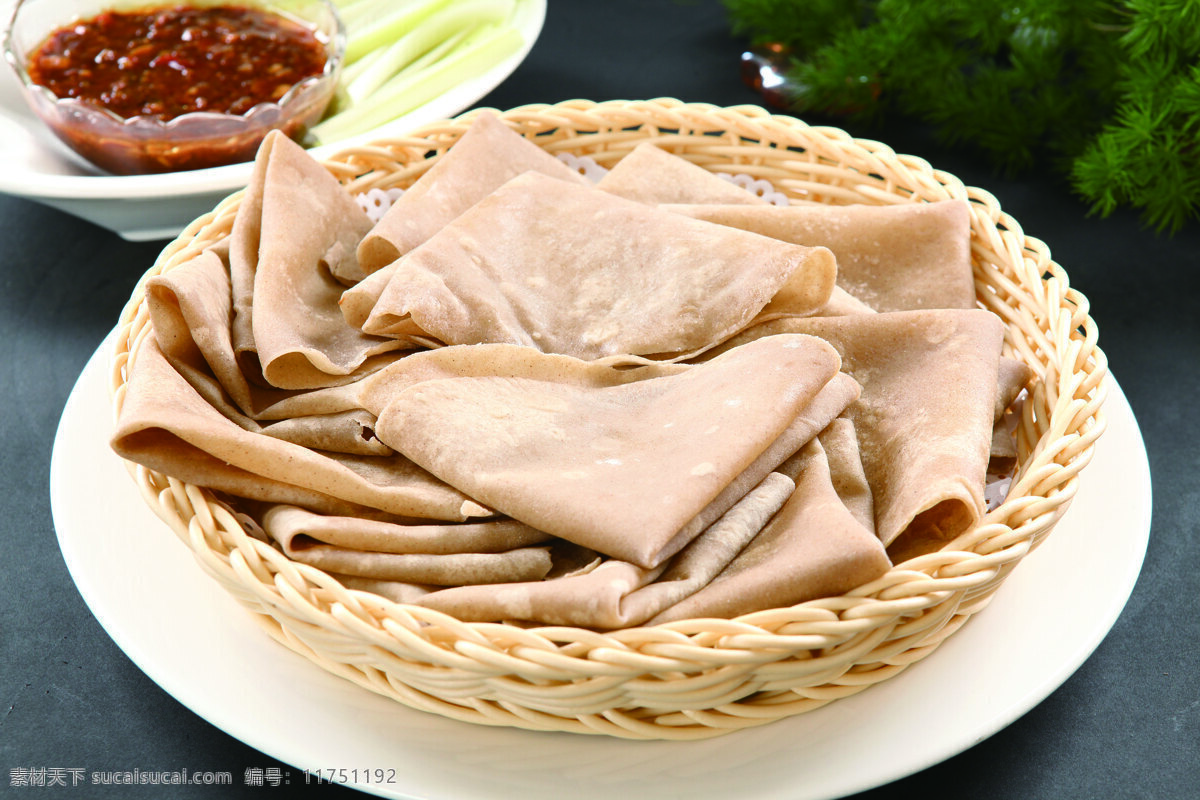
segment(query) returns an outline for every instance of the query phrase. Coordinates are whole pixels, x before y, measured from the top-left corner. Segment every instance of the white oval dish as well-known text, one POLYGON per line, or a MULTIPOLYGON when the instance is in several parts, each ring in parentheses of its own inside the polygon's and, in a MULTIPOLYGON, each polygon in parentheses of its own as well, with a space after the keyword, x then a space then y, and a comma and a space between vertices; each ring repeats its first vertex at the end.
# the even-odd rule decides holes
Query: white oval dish
MULTIPOLYGON (((220 200, 247 183, 253 165, 246 163, 200 170, 153 175, 115 176, 99 171, 62 145, 25 104, 16 75, 6 66, 0 73, 0 192, 35 200, 113 231, 123 238, 135 241, 173 238, 193 220, 213 209, 220 200)), ((511 57, 411 112, 361 136, 313 148, 314 157, 320 159, 351 146, 399 134, 432 121, 449 118, 472 106, 509 76, 527 56, 544 24, 547 0, 521 0, 515 20, 525 45, 511 57)), ((0 19, 10 19, 15 0, 0 0, 0 19)))
POLYGON ((1000 731, 1049 696, 1090 656, 1120 615, 1140 572, 1149 538, 1152 495, 1148 458, 1134 414, 1114 378, 1105 407, 1109 425, 1069 511, 1050 537, 1013 572, 986 608, 927 658, 860 694, 772 724, 697 742, 640 741, 474 725, 416 711, 327 672, 269 639, 239 604, 200 568, 189 551, 155 516, 111 449, 112 413, 106 390, 111 337, 91 357, 66 405, 54 443, 50 479, 51 506, 59 544, 70 574, 92 613, 127 656, 164 690, 202 718, 255 748, 295 768, 285 777, 298 785, 320 773, 370 794, 397 800, 488 800, 499 797, 551 800, 569 795, 576 800, 767 797, 791 800, 830 800, 891 782, 950 758, 1000 731), (245 675, 270 675, 269 681, 245 681, 245 675))

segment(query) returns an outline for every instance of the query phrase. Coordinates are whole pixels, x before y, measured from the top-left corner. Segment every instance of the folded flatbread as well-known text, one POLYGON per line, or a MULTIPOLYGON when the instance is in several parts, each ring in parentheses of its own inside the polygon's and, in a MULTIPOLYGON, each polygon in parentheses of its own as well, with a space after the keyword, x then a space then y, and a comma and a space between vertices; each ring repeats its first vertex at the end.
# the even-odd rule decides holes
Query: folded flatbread
POLYGON ((458 524, 413 524, 316 514, 294 506, 278 505, 268 508, 262 516, 261 527, 291 559, 325 570, 377 580, 445 586, 539 580, 547 575, 551 566, 549 536, 510 519, 458 524))
POLYGON ((994 411, 994 427, 988 472, 992 475, 1001 475, 1011 473, 1019 456, 1014 435, 1015 421, 1013 417, 1017 401, 1034 376, 1033 370, 1025 363, 1012 358, 1001 357, 998 377, 997 396, 994 411))
POLYGON ((619 353, 674 359, 696 353, 748 326, 764 309, 774 316, 813 313, 829 302, 837 267, 829 250, 794 245, 720 225, 695 220, 536 173, 524 173, 488 196, 397 262, 376 301, 370 280, 346 292, 342 302, 348 321, 370 334, 393 336, 406 341, 434 339, 445 344, 510 343, 589 360, 619 353))
POLYGON ((496 553, 547 542, 551 536, 512 519, 497 519, 473 522, 453 523, 418 520, 405 522, 324 515, 295 506, 277 505, 263 510, 261 524, 265 532, 277 540, 287 540, 288 546, 298 548, 317 543, 349 551, 400 554, 446 555, 468 553, 496 553))
POLYGON ((1002 357, 1000 360, 997 387, 997 396, 993 411, 995 419, 999 421, 1004 414, 1009 411, 1020 394, 1034 377, 1034 372, 1027 364, 1014 358, 1002 357))
POLYGON ((337 386, 307 391, 274 389, 246 380, 233 351, 230 327, 232 310, 229 268, 223 252, 226 239, 174 269, 146 280, 146 303, 156 341, 169 364, 213 408, 239 427, 316 450, 359 455, 391 455, 391 451, 373 436, 374 415, 362 410, 348 386, 337 386))
MULTIPOLYGON (((673 375, 591 390, 572 382, 481 376, 423 381, 399 392, 380 412, 375 434, 386 444, 489 508, 566 540, 638 566, 655 567, 687 545, 704 527, 691 523, 716 501, 728 508, 738 499, 721 495, 749 469, 762 470, 760 456, 770 451, 776 459, 757 480, 792 454, 772 447, 799 419, 810 431, 794 438, 812 438, 858 394, 838 379, 838 357, 830 346, 811 336, 778 336, 736 348, 704 364, 673 375), (820 395, 827 388, 839 401, 830 404, 820 395), (823 407, 822 419, 805 413, 823 407)), ((531 349, 524 348, 531 358, 545 358, 531 349)))
POLYGON ((215 408, 236 422, 243 415, 255 420, 291 420, 291 425, 310 424, 322 427, 319 417, 344 413, 359 408, 352 391, 343 385, 308 391, 279 389, 248 380, 234 352, 231 329, 233 314, 231 282, 227 251, 228 239, 223 240, 173 269, 149 278, 145 285, 146 303, 156 340, 167 361, 215 408))
POLYGON ((485 110, 479 114, 459 140, 434 161, 433 165, 398 198, 358 246, 358 260, 367 274, 380 269, 423 242, 478 201, 512 178, 527 171, 536 171, 561 180, 582 183, 585 179, 578 173, 509 127, 494 113, 485 110))
POLYGON ((521 621, 610 629, 639 625, 700 589, 726 566, 766 524, 791 496, 794 485, 791 479, 778 473, 771 473, 668 563, 656 568, 646 568, 618 560, 609 560, 588 571, 551 580, 496 586, 457 587, 424 595, 414 602, 468 621, 521 621))
POLYGON ((213 407, 165 359, 152 336, 142 341, 127 380, 125 396, 111 443, 118 455, 148 468, 196 485, 250 499, 304 506, 325 513, 369 516, 383 512, 399 516, 459 521, 492 513, 402 456, 365 456, 320 452, 257 432, 257 424, 248 418, 232 420, 213 407))
POLYGON ((642 143, 621 159, 596 185, 603 190, 628 199, 650 204, 678 203, 682 204, 703 203, 765 205, 767 200, 729 181, 686 159, 668 152, 649 143, 642 143))
POLYGON ((647 145, 623 158, 598 189, 486 111, 374 227, 337 181, 292 141, 272 134, 261 149, 228 237, 145 284, 152 329, 131 361, 112 447, 125 459, 223 495, 258 538, 356 588, 476 620, 614 628, 703 616, 727 617, 846 591, 962 532, 983 514, 985 470, 1006 456, 1007 409, 1033 375, 1000 352, 1004 323, 974 305, 965 202, 888 207, 775 207, 677 156, 647 145))
POLYGON ((835 254, 838 265, 838 286, 876 311, 977 307, 970 255, 970 213, 967 201, 949 200, 930 203, 915 203, 878 206, 860 204, 840 206, 812 204, 782 207, 771 205, 760 206, 695 204, 666 206, 674 212, 808 246, 825 246, 835 254))
POLYGON ((853 428, 848 420, 838 420, 817 438, 812 440, 789 462, 797 484, 786 504, 724 569, 695 592, 651 618, 650 624, 701 617, 732 617, 762 609, 781 608, 812 599, 842 594, 882 575, 892 567, 883 546, 862 516, 865 486, 853 428))
POLYGON ((855 426, 864 470, 873 491, 875 531, 894 560, 935 548, 975 524, 985 510, 983 494, 993 435, 1004 323, 990 311, 949 309, 779 320, 766 323, 728 342, 732 347, 757 337, 799 332, 817 336, 831 344, 842 357, 842 369, 862 386, 862 394, 845 412, 855 426))
POLYGON ((257 155, 251 178, 234 218, 228 246, 233 301, 232 340, 242 371, 248 378, 282 389, 309 389, 352 382, 357 374, 374 369, 380 359, 401 346, 395 340, 368 335, 347 323, 337 304, 347 283, 361 278, 354 250, 372 224, 364 211, 325 168, 285 135, 273 133, 267 136, 257 155))
MULTIPOLYGON (((501 586, 493 584, 472 584, 450 587, 352 575, 330 572, 347 589, 371 592, 399 603, 418 603, 421 597, 432 592, 467 591, 478 589, 489 597, 493 597, 497 589, 510 594, 517 584, 511 582, 501 586)), ((589 573, 601 565, 602 561, 595 553, 560 541, 556 541, 548 547, 552 565, 540 583, 589 573)), ((512 619, 512 615, 496 614, 494 620, 512 619)))
MULTIPOLYGON (((361 382, 357 398, 362 407, 377 415, 403 390, 420 382, 453 377, 486 377, 539 380, 586 389, 611 387, 683 373, 689 366, 653 361, 635 362, 623 357, 586 361, 559 355, 541 354, 526 348, 503 345, 474 345, 449 347, 415 353, 366 378, 361 382)), ((850 376, 839 373, 832 378, 768 448, 680 531, 679 538, 688 539, 711 524, 779 464, 796 451, 859 395, 859 386, 850 376)))
POLYGON ((277 540, 285 554, 293 560, 326 571, 381 581, 409 583, 430 586, 464 586, 540 580, 549 573, 553 563, 549 547, 525 547, 498 553, 464 553, 445 555, 417 554, 399 554, 349 551, 305 540, 292 540, 282 538, 277 540))

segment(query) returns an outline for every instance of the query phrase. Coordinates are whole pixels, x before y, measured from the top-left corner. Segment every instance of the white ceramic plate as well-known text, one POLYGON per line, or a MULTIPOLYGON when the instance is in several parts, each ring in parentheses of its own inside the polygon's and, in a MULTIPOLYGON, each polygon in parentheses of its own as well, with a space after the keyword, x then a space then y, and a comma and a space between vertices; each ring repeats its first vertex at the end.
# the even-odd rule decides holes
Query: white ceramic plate
MULTIPOLYGON (((112 176, 97 170, 67 148, 28 110, 15 75, 7 63, 0 63, 0 192, 36 200, 109 229, 130 240, 172 239, 189 223, 214 208, 219 201, 248 182, 252 165, 246 164, 158 175, 112 176)), ((408 114, 366 134, 312 149, 314 156, 321 160, 351 145, 387 138, 436 120, 450 118, 473 105, 508 77, 527 56, 543 27, 547 0, 520 0, 515 22, 524 39, 524 47, 510 58, 408 114)), ((0 0, 0 24, 7 25, 15 0, 0 0)))
POLYGON ((345 783, 385 797, 434 799, 542 798, 687 797, 691 800, 737 797, 811 799, 843 796, 887 783, 949 758, 996 733, 1044 699, 1079 667, 1104 637, 1125 605, 1141 567, 1150 530, 1151 488, 1146 454, 1133 413, 1115 381, 1106 407, 1110 425, 1083 476, 1077 499, 1050 537, 1011 574, 989 605, 930 656, 889 681, 810 713, 698 743, 646 742, 479 726, 417 712, 331 675, 268 638, 234 600, 200 569, 185 546, 150 511, 107 442, 112 429, 107 387, 109 343, 105 342, 86 367, 65 408, 51 458, 51 501, 60 547, 79 590, 95 616, 125 653, 158 684, 197 714, 240 740, 296 769, 287 778, 299 783, 307 770, 345 769, 345 783), (269 675, 271 681, 245 681, 245 675, 269 675))

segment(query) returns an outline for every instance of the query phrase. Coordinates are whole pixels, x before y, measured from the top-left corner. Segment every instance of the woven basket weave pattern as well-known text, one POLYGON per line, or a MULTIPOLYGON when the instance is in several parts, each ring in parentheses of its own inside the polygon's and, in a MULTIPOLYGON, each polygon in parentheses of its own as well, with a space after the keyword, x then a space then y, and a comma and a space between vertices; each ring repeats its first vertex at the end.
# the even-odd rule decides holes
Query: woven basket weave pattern
MULTIPOLYGON (((193 550, 200 565, 247 608, 271 636, 335 674, 416 708, 476 723, 654 739, 692 739, 708 737, 807 711, 885 680, 927 655, 985 605, 1011 569, 1046 537, 1068 506, 1104 425, 1101 409, 1108 371, 1086 303, 1040 241, 1027 237, 990 194, 876 142, 857 140, 837 129, 819 128, 751 106, 731 108, 659 100, 640 102, 572 102, 500 112, 501 118, 551 153, 570 152, 609 167, 645 140, 713 171, 742 173, 769 181, 794 202, 881 204, 963 199, 971 202, 973 265, 978 301, 1006 322, 1005 354, 1032 366, 1037 378, 1022 406, 1016 435, 1020 466, 1006 500, 977 526, 939 551, 906 562, 852 593, 725 620, 694 620, 601 633, 569 627, 522 628, 505 624, 463 623, 441 613, 346 589, 321 571, 296 563, 244 531, 232 513, 206 490, 138 467, 130 467, 147 502, 193 550)), ((471 114, 397 138, 343 151, 326 165, 351 192, 409 186, 470 126, 471 114)), ((146 278, 183 263, 229 232, 240 198, 239 192, 195 222, 164 250, 146 278)), ((122 315, 110 381, 116 408, 123 402, 126 367, 151 329, 140 284, 122 315)))

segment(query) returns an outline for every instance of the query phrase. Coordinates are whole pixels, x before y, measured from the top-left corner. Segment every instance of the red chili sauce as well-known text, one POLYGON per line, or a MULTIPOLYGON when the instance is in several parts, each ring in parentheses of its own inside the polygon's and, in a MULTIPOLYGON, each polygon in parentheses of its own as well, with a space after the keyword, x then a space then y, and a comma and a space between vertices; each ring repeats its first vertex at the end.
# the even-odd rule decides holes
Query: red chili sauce
POLYGON ((29 56, 28 71, 32 80, 62 98, 73 97, 105 108, 125 118, 142 115, 167 120, 189 112, 204 111, 240 115, 260 102, 277 101, 296 83, 322 73, 326 60, 325 47, 309 29, 281 16, 253 8, 234 6, 195 7, 185 6, 162 6, 124 12, 111 11, 57 30, 29 56))

